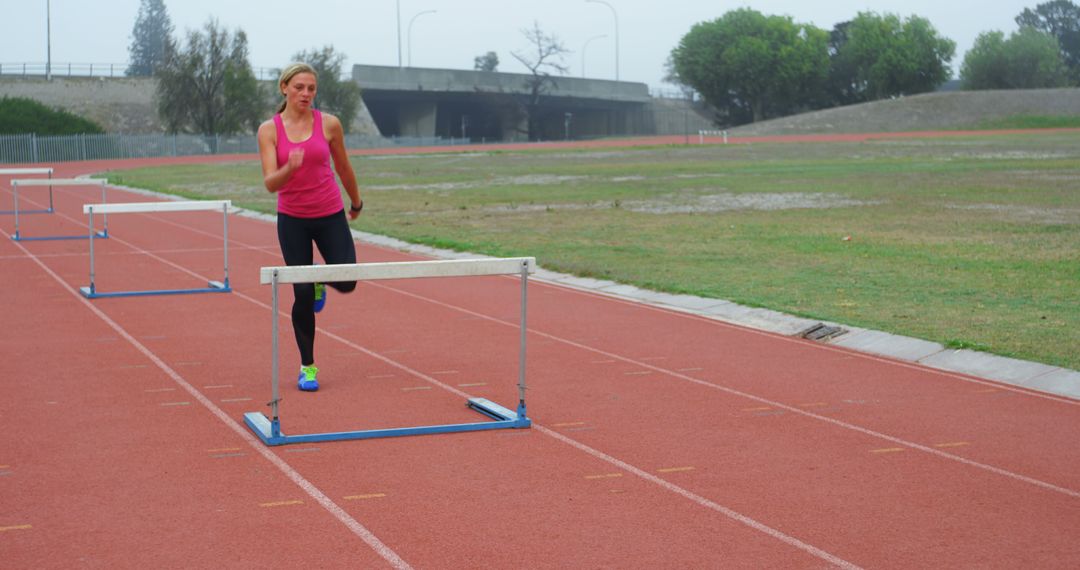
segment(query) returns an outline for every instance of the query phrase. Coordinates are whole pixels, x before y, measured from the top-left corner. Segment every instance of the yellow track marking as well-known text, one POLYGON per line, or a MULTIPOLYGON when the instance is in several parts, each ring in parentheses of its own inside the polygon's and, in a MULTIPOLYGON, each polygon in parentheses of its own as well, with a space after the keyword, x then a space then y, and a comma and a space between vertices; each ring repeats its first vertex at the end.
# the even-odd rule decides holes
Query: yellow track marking
POLYGON ((970 442, 950 442, 946 443, 941 443, 933 445, 938 448, 945 448, 958 447, 970 445, 970 442))
POLYGON ((625 372, 624 375, 648 375, 652 374, 652 371, 648 370, 644 370, 646 371, 635 371, 625 372))
POLYGON ((488 384, 485 382, 478 382, 474 383, 466 383, 458 384, 459 387, 470 387, 485 386, 488 384))
POLYGON ((208 385, 203 387, 206 389, 217 389, 230 388, 234 386, 230 384, 226 384, 224 385, 208 385))
POLYGON ((430 390, 433 388, 430 386, 419 386, 415 387, 407 387, 401 389, 404 391, 413 391, 430 390))
POLYGON ((821 407, 826 406, 829 404, 825 402, 814 402, 812 403, 804 403, 799 405, 802 407, 821 407))
POLYGON ((382 498, 387 496, 383 493, 374 493, 370 494, 366 494, 345 496, 344 499, 347 500, 363 500, 377 498, 382 498))
POLYGON ((27 530, 32 528, 32 525, 28 524, 23 525, 16 525, 12 526, 0 527, 0 532, 15 530, 27 530))
POLYGON ((158 404, 161 406, 171 407, 180 406, 187 406, 191 404, 191 402, 187 401, 184 401, 180 402, 171 402, 158 404))
POLYGON ((284 506, 299 505, 303 504, 303 501, 299 500, 291 500, 289 501, 281 501, 264 503, 260 503, 259 506, 263 508, 284 506))
POLYGON ((238 448, 232 447, 234 448, 225 448, 213 449, 207 450, 207 453, 230 452, 239 451, 242 449, 238 448))
POLYGON ((569 427, 580 426, 585 425, 585 422, 579 422, 568 422, 553 424, 552 427, 569 427))
POLYGON ((144 390, 145 392, 150 393, 158 393, 175 391, 175 388, 160 388, 156 389, 148 389, 144 390))
POLYGON ((621 473, 610 473, 606 474, 590 475, 585 476, 585 479, 591 479, 589 480, 597 479, 618 478, 624 475, 621 473))
POLYGON ((745 408, 741 411, 747 412, 762 411, 768 411, 774 409, 768 406, 762 406, 760 407, 745 408))
POLYGON ((879 454, 901 452, 906 451, 906 448, 901 448, 886 448, 870 450, 871 453, 875 453, 879 454))
POLYGON ((668 473, 683 472, 690 471, 696 468, 692 466, 683 466, 685 467, 680 467, 664 468, 658 469, 658 473, 668 473))

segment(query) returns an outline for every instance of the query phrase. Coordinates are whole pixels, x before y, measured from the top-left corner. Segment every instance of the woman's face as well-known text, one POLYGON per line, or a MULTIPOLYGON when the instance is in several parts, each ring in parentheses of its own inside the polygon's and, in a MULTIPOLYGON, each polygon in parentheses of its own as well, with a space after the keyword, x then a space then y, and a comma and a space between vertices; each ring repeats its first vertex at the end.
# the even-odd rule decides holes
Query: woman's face
POLYGON ((317 80, 313 74, 306 72, 302 72, 293 76, 287 84, 282 85, 282 90, 286 98, 288 107, 300 110, 309 110, 315 97, 317 89, 317 80))

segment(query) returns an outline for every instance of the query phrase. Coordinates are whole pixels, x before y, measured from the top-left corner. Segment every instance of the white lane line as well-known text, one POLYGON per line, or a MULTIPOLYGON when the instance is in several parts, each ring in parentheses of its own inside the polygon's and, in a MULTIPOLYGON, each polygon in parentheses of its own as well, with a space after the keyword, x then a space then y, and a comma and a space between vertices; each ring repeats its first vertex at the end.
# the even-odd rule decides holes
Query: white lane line
MULTIPOLYGON (((299 487, 366 543, 379 555, 394 567, 402 570, 412 568, 408 563, 309 481, 302 476, 283 460, 273 453, 243 426, 233 421, 225 412, 206 397, 154 353, 148 349, 116 322, 92 304, 75 289, 64 282, 60 276, 38 259, 21 244, 13 242, 20 249, 61 286, 124 339, 141 353, 197 400, 257 452, 270 462, 299 487)), ((8 233, 0 230, 6 237, 11 238, 8 233)), ((122 242, 135 249, 133 245, 122 242)))
POLYGON ((715 511, 784 543, 841 568, 856 569, 860 567, 825 551, 757 521, 733 510, 687 490, 625 462, 540 425, 534 423, 533 427, 542 433, 573 447, 593 457, 606 462, 687 499, 705 508, 715 511))
MULTIPOLYGON (((917 363, 908 362, 827 344, 817 343, 810 345, 817 349, 829 351, 936 375, 948 377, 966 382, 985 386, 1038 398, 1076 406, 1080 406, 1080 400, 1050 394, 974 377, 917 363)), ((647 303, 625 299, 548 282, 536 280, 536 285, 602 300, 631 306, 662 313, 666 315, 689 319, 722 328, 734 329, 773 339, 806 346, 808 341, 772 332, 757 329, 744 325, 709 318, 701 315, 653 305, 647 303)), ((517 279, 516 277, 502 276, 506 279, 517 279)))
MULTIPOLYGON (((818 414, 796 407, 745 392, 692 377, 687 375, 576 342, 530 328, 529 332, 534 335, 556 341, 598 355, 662 373, 681 380, 765 404, 833 425, 918 450, 939 457, 1075 498, 1080 498, 1080 491, 1069 489, 1001 468, 979 462, 860 426, 818 414)), ((480 316, 492 322, 515 328, 520 327, 519 323, 505 321, 433 299, 375 282, 371 282, 373 286, 450 309, 480 316)))

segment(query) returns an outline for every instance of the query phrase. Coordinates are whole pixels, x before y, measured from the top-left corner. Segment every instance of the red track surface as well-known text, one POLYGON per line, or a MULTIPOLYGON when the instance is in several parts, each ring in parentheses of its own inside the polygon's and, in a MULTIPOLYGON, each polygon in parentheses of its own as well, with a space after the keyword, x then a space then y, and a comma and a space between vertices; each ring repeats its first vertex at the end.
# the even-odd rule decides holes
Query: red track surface
MULTIPOLYGON (((281 263, 272 223, 230 217, 231 293, 86 300, 77 291, 89 282, 86 240, 13 242, 11 215, 0 218, 0 279, 5 397, 0 402, 0 566, 7 568, 413 567, 418 568, 815 568, 833 566, 879 568, 1080 568, 1080 402, 535 282, 529 291, 529 429, 266 448, 243 427, 242 413, 263 410, 270 393, 270 288, 258 285, 257 268, 281 263)), ((290 380, 297 363, 287 314, 282 313, 283 430, 290 434, 478 420, 464 405, 465 393, 514 407, 519 283, 511 277, 362 283, 354 295, 331 294, 316 346, 322 391, 299 394, 290 380)), ((221 277, 220 214, 110 215, 110 239, 96 241, 98 290, 199 287, 221 277)), ((57 188, 58 214, 21 216, 23 235, 82 233, 87 190, 57 188)), ((361 261, 407 260, 416 257, 360 244, 361 261)), ((104 162, 60 167, 59 178, 103 169, 104 162)), ((9 183, 2 179, 0 209, 11 209, 9 183)), ((110 189, 110 202, 147 200, 110 189)), ((45 189, 33 188, 19 200, 42 202, 45 189)))

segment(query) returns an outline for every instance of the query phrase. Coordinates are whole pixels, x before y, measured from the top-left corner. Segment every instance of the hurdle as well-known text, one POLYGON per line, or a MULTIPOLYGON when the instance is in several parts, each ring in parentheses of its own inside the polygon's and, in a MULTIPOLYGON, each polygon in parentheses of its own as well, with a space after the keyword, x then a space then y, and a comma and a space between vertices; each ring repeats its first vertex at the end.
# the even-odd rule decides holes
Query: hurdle
MULTIPOLYGON (((101 188, 102 198, 102 203, 105 203, 105 179, 16 179, 11 181, 14 197, 15 230, 12 239, 16 241, 47 240, 82 239, 87 239, 86 235, 51 236, 29 237, 20 234, 19 223, 18 191, 20 187, 49 186, 51 194, 52 187, 59 186, 97 186, 101 188)), ((95 237, 102 238, 108 238, 107 217, 104 222, 104 230, 95 237)))
MULTIPOLYGON (((50 180, 54 172, 54 168, 0 168, 0 176, 33 175, 47 175, 50 180)), ((54 213, 54 201, 52 188, 50 185, 49 190, 49 205, 47 209, 22 210, 23 214, 54 213)), ((17 208, 14 210, 6 210, 0 211, 0 215, 6 215, 17 214, 17 208)))
POLYGON ((535 257, 517 258, 374 263, 314 266, 261 267, 259 283, 272 285, 272 395, 268 406, 272 409, 270 418, 260 412, 249 412, 244 415, 245 424, 268 446, 333 441, 529 427, 532 421, 527 417, 525 404, 526 318, 528 274, 535 272, 535 257), (431 277, 465 277, 491 275, 520 275, 521 289, 518 388, 519 401, 516 412, 483 398, 469 398, 466 403, 467 407, 493 420, 474 423, 452 424, 295 435, 287 435, 281 431, 279 412, 279 320, 278 309, 280 284, 422 278, 431 277))
POLYGON ((149 202, 136 203, 85 204, 82 211, 88 215, 89 237, 90 285, 79 289, 86 298, 139 296, 217 292, 230 292, 228 252, 228 208, 232 205, 230 200, 211 201, 149 202), (224 277, 222 281, 210 281, 205 288, 147 290, 136 290, 104 293, 97 290, 95 284, 94 213, 103 214, 185 212, 191 211, 221 211, 223 216, 224 256, 224 277))

